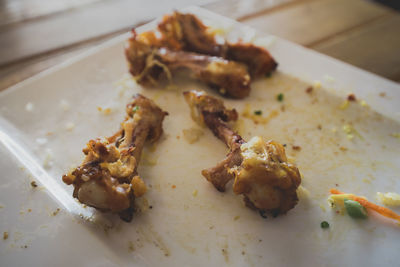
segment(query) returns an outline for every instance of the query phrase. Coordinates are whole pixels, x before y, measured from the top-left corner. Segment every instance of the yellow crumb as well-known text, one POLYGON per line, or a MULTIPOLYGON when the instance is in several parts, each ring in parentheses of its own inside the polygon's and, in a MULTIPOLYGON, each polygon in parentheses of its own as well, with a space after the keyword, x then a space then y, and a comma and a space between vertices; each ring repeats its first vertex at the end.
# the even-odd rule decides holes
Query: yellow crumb
POLYGON ((320 204, 320 207, 323 212, 326 212, 326 209, 324 205, 322 204, 320 204))
POLYGON ((356 136, 360 138, 361 139, 363 139, 363 137, 359 134, 357 130, 355 130, 353 126, 349 124, 344 124, 342 130, 346 133, 347 139, 351 140, 355 138, 353 137, 356 136))
POLYGON ((313 83, 314 88, 318 89, 321 88, 321 82, 319 80, 315 80, 313 83))
POLYGON ((366 101, 365 100, 361 100, 360 105, 364 107, 367 107, 368 105, 366 101))
POLYGON ((190 144, 197 142, 204 133, 202 130, 195 128, 188 128, 190 129, 186 129, 182 130, 184 139, 190 144))
POLYGON ((371 184, 371 181, 369 179, 365 178, 362 180, 364 183, 371 184))
POLYGON ((195 198, 196 197, 198 193, 198 190, 194 190, 192 194, 195 198))
POLYGON ((381 203, 387 206, 400 206, 400 195, 396 193, 391 192, 385 193, 377 192, 377 196, 381 203))
POLYGON ((346 100, 338 107, 342 110, 343 110, 347 109, 349 105, 349 101, 347 100, 346 100))
POLYGON ((111 108, 107 108, 103 109, 102 107, 97 107, 97 110, 102 113, 102 114, 107 115, 111 114, 112 110, 111 108))
POLYGON ((391 133, 390 136, 397 138, 399 138, 400 140, 400 133, 391 133))

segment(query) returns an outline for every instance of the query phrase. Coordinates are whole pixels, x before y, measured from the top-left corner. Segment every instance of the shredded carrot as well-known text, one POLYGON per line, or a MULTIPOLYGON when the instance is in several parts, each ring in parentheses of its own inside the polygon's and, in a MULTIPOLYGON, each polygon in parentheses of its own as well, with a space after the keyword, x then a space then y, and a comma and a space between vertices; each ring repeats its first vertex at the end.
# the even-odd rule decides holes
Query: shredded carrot
MULTIPOLYGON (((382 215, 383 216, 396 220, 400 223, 400 215, 387 208, 377 205, 363 198, 358 196, 352 195, 353 196, 348 196, 353 200, 358 202, 363 206, 368 209, 372 210, 382 215)), ((334 188, 329 190, 332 195, 333 194, 346 194, 334 188)))

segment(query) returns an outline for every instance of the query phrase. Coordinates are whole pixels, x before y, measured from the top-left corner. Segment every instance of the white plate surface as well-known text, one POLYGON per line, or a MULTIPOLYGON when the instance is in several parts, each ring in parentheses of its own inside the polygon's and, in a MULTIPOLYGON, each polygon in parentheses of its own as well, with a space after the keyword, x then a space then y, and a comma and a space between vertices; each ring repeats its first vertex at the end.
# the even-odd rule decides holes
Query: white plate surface
MULTIPOLYGON (((254 30, 195 6, 185 10, 196 14, 211 26, 224 30, 227 38, 241 38, 267 47, 279 63, 279 70, 272 77, 254 81, 250 97, 243 100, 226 100, 226 105, 237 109, 241 115, 236 128, 247 139, 257 134, 287 144, 287 154, 294 159, 303 175, 303 185, 309 192, 309 196, 301 199, 299 204, 285 216, 263 219, 255 212, 245 207, 240 197, 230 190, 220 194, 199 174, 202 169, 213 165, 224 157, 227 148, 205 128, 203 136, 193 145, 185 141, 182 130, 198 126, 191 120, 188 108, 181 95, 182 91, 196 88, 211 91, 200 84, 188 81, 177 81, 178 90, 144 89, 134 83, 129 77, 123 52, 124 35, 90 51, 80 57, 10 88, 0 94, 0 216, 0 233, 8 232, 10 238, 0 241, 0 266, 7 266, 290 266, 395 266, 399 263, 400 227, 375 216, 362 222, 334 213, 326 201, 329 189, 336 186, 343 191, 364 195, 376 203, 375 192, 400 192, 400 140, 394 136, 400 133, 400 85, 273 36, 259 36, 254 30), (81 150, 89 139, 109 135, 116 131, 124 115, 124 106, 137 91, 151 98, 171 114, 164 121, 165 134, 154 148, 147 148, 139 172, 150 188, 144 200, 154 208, 139 212, 131 223, 123 223, 117 216, 102 214, 78 204, 71 196, 72 188, 62 183, 60 176, 83 159, 81 150), (250 107, 250 111, 263 110, 263 117, 270 117, 268 123, 256 124, 241 114, 250 107), (360 101, 344 109, 338 108, 352 91, 360 101), (342 128, 349 124, 360 134, 349 140, 342 128), (304 91, 318 80, 323 87, 310 95, 304 91), (320 221, 330 221, 330 230, 320 229, 320 221), (100 113, 97 107, 111 108, 111 114, 100 113), (275 99, 280 92, 286 97, 282 104, 275 99), (293 150, 293 145, 302 146, 300 151, 293 150), (29 184, 34 180, 39 186, 34 188, 29 184)), ((154 22, 142 27, 139 31, 155 28, 154 22)))

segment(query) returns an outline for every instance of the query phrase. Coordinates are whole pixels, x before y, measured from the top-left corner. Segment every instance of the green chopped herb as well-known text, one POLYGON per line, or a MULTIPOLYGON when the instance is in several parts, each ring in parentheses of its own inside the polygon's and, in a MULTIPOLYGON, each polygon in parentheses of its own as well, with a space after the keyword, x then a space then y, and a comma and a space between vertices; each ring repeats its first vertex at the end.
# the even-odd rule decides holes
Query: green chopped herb
POLYGON ((267 78, 272 77, 270 76, 272 75, 270 71, 269 73, 265 74, 265 78, 266 76, 267 78))
POLYGON ((284 100, 284 96, 283 93, 281 93, 277 95, 277 100, 281 102, 284 100))
POLYGON ((253 112, 255 113, 253 114, 258 115, 262 115, 262 111, 261 110, 257 110, 253 112))
POLYGON ((137 112, 135 111, 139 110, 140 107, 139 106, 135 106, 134 108, 133 106, 133 110, 132 108, 133 112, 137 112))
POLYGON ((367 212, 364 206, 362 206, 359 202, 352 200, 345 199, 344 201, 344 205, 349 216, 353 218, 357 218, 364 219, 368 217, 367 214, 367 212))
POLYGON ((330 227, 329 223, 327 221, 323 221, 322 223, 321 221, 321 228, 326 229, 330 227))

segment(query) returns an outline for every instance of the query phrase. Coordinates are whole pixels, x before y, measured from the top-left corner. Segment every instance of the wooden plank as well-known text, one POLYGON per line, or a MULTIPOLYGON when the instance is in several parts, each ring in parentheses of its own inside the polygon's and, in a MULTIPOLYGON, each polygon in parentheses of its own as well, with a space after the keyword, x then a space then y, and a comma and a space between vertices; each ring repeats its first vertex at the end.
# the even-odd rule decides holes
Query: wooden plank
POLYGON ((378 18, 393 11, 382 6, 362 0, 327 0, 323 1, 307 1, 299 5, 293 5, 278 12, 269 13, 243 20, 244 23, 253 27, 259 30, 273 34, 300 44, 307 46, 353 27, 361 25, 367 22, 378 18))
POLYGON ((105 1, 103 0, 4 0, 0 2, 0 27, 23 21, 29 20, 67 10, 100 1, 105 1))
POLYGON ((106 41, 125 32, 121 31, 106 36, 101 38, 97 38, 71 47, 56 51, 47 53, 36 57, 11 64, 0 68, 0 91, 1 91, 17 83, 35 75, 47 69, 59 64, 72 58, 84 52, 93 47, 106 41))
POLYGON ((210 11, 218 13, 222 15, 236 20, 240 20, 247 17, 252 16, 260 12, 266 12, 269 10, 274 9, 278 7, 282 7, 286 6, 290 4, 298 4, 306 0, 271 0, 267 1, 263 0, 231 0, 229 1, 223 0, 219 1, 205 5, 204 7, 210 11))
POLYGON ((177 0, 165 1, 149 0, 145 1, 137 0, 115 0, 113 1, 106 1, 66 12, 61 13, 56 16, 45 17, 42 19, 34 20, 8 27, 0 29, 0 66, 12 62, 30 57, 87 40, 112 33, 120 30, 130 28, 140 23, 146 22, 175 8, 183 7, 192 4, 205 4, 214 0, 177 0))
POLYGON ((318 51, 349 63, 387 78, 400 81, 400 15, 394 13, 393 15, 385 17, 365 27, 356 28, 352 31, 341 34, 331 39, 314 46, 312 48, 318 51))

